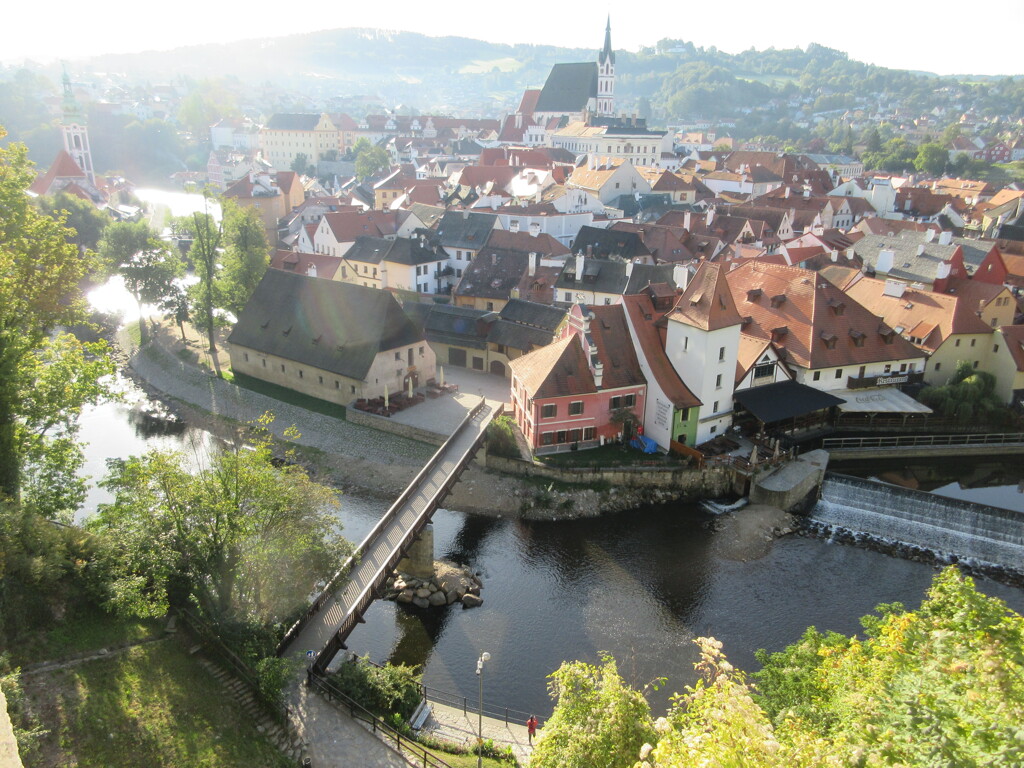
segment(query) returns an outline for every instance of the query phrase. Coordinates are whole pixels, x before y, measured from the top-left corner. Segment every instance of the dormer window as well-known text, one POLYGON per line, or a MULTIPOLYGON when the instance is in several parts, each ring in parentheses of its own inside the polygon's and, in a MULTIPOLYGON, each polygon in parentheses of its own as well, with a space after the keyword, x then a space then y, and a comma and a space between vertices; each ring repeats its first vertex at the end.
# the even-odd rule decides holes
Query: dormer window
POLYGON ((786 300, 786 295, 782 294, 771 297, 771 308, 777 308, 784 304, 786 300))
POLYGON ((786 337, 788 333, 788 326, 781 326, 771 330, 771 340, 774 342, 782 341, 786 337))
POLYGON ((836 335, 826 331, 824 331, 820 334, 822 339, 828 349, 834 349, 838 338, 836 335))
POLYGON ((832 309, 836 316, 840 316, 844 314, 845 310, 845 303, 840 300, 830 300, 828 304, 832 309))
POLYGON ((863 347, 865 340, 865 336, 862 332, 852 329, 848 332, 855 346, 859 347, 863 347))
POLYGON ((757 288, 758 289, 747 290, 747 302, 755 302, 763 293, 761 289, 757 288))

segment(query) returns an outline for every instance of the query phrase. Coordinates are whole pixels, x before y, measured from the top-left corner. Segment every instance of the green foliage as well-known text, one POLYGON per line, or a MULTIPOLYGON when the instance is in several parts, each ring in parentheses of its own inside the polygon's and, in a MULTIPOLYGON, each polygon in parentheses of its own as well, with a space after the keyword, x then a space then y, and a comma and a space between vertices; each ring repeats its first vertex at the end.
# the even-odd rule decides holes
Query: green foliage
POLYGON ((18 751, 23 759, 30 759, 38 747, 39 742, 48 732, 42 726, 35 714, 26 706, 25 698, 20 681, 20 670, 11 666, 8 654, 4 653, 0 655, 0 688, 6 701, 6 711, 10 718, 17 744, 18 751))
POLYGON ((767 710, 777 723, 786 718, 804 732, 853 746, 866 765, 986 766, 1023 764, 1024 752, 1019 725, 1024 717, 1024 618, 1006 608, 1002 601, 981 594, 952 566, 938 575, 919 610, 906 612, 900 605, 879 606, 880 616, 865 617, 865 640, 808 633, 800 642, 764 659, 765 669, 755 675, 767 710))
MULTIPOLYGON (((38 373, 37 362, 51 335, 58 326, 70 326, 86 320, 85 304, 79 287, 81 280, 93 271, 93 260, 88 254, 80 255, 77 247, 69 242, 73 234, 61 222, 41 213, 25 192, 33 177, 23 145, 14 144, 0 150, 0 260, 0 494, 16 499, 20 497, 27 431, 24 423, 26 399, 38 373)), ((57 403, 59 415, 73 421, 75 403, 66 408, 57 403)))
POLYGON ((63 221, 67 227, 73 230, 69 240, 81 249, 95 250, 106 228, 111 221, 110 217, 99 210, 91 203, 77 196, 60 190, 52 197, 44 197, 37 200, 40 211, 57 221, 63 221))
POLYGON ((390 162, 386 150, 379 146, 372 144, 365 138, 359 138, 353 148, 355 156, 355 171, 357 178, 361 181, 365 181, 378 175, 390 167, 390 162))
POLYGON ((954 417, 959 423, 984 422, 996 420, 1007 414, 1007 408, 995 392, 996 381, 993 375, 983 371, 975 370, 971 361, 958 361, 955 373, 945 385, 924 387, 919 396, 921 402, 949 417, 954 417))
POLYGON ((615 661, 610 655, 604 655, 600 667, 578 661, 563 663, 561 667, 549 676, 549 693, 556 701, 556 705, 533 752, 530 763, 533 768, 613 768, 632 765, 643 743, 655 741, 655 731, 648 703, 641 692, 630 687, 619 675, 615 661))
POLYGON ((371 664, 366 657, 353 659, 342 664, 330 677, 330 681, 350 697, 373 714, 383 718, 390 718, 394 713, 406 721, 412 716, 421 699, 421 675, 416 668, 404 664, 394 665, 389 663, 382 666, 371 664))
POLYGON ((316 165, 311 163, 308 156, 303 153, 298 153, 290 166, 290 170, 302 175, 314 176, 316 173, 316 165))
POLYGON ((917 156, 917 151, 911 143, 902 137, 896 137, 887 141, 878 152, 866 152, 861 156, 866 170, 880 170, 897 173, 912 170, 917 156))
POLYGON ((263 224, 256 207, 239 206, 230 201, 225 201, 223 227, 224 252, 222 256, 222 269, 217 276, 217 290, 218 304, 237 316, 248 302, 269 265, 269 249, 263 224))
POLYGON ((190 231, 194 241, 189 253, 199 280, 188 289, 194 320, 205 329, 211 355, 216 352, 215 328, 216 324, 215 308, 220 306, 217 279, 219 251, 223 233, 222 224, 218 224, 210 214, 193 213, 190 231))
MULTIPOLYGON (((335 510, 336 493, 312 481, 301 467, 287 462, 278 467, 272 456, 270 437, 257 433, 252 446, 239 445, 219 450, 193 467, 195 459, 178 453, 155 452, 112 463, 110 476, 103 484, 115 494, 115 502, 102 506, 87 527, 103 539, 96 563, 110 604, 124 615, 161 616, 171 604, 195 603, 206 618, 219 624, 234 620, 273 624, 292 612, 342 563, 350 547, 340 536, 335 510)), ((270 423, 267 416, 258 427, 270 423)))
POLYGON ((284 705, 288 685, 301 665, 301 661, 269 655, 258 660, 255 665, 255 671, 259 695, 266 701, 284 705))
POLYGON ((488 426, 486 434, 486 443, 488 452, 496 456, 511 458, 520 458, 520 452, 514 432, 515 422, 511 415, 504 414, 494 419, 488 426))
POLYGON ((914 168, 919 172, 934 176, 940 176, 948 163, 948 152, 939 144, 926 142, 919 145, 917 154, 914 160, 914 168))

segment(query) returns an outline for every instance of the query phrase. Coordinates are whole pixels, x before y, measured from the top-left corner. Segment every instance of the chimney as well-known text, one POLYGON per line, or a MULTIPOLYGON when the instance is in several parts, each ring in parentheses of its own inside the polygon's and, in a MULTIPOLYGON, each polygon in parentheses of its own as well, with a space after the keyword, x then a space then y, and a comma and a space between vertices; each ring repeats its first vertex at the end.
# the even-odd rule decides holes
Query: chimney
POLYGON ((537 222, 531 222, 529 228, 530 233, 531 237, 535 237, 539 236, 540 232, 540 224, 537 222))
POLYGON ((603 380, 603 364, 599 361, 594 363, 593 368, 593 374, 595 385, 599 390, 601 388, 603 380))
POLYGON ((684 227, 687 231, 691 231, 691 211, 684 211, 684 227))
POLYGON ((509 224, 509 231, 512 233, 519 233, 519 220, 511 220, 509 224))
POLYGON ((928 243, 933 242, 935 238, 935 230, 930 228, 925 232, 925 242, 928 243))
POLYGON ((838 261, 838 250, 836 249, 831 249, 830 255, 832 263, 833 262, 834 263, 838 261))
POLYGON ((627 278, 630 278, 632 273, 634 264, 632 260, 627 260, 625 267, 625 274, 627 278))
POLYGON ((785 199, 789 199, 791 192, 791 187, 787 186, 785 188, 785 196, 784 194, 785 199))
POLYGON ((878 273, 887 274, 893 269, 895 255, 894 251, 888 249, 879 250, 879 252, 875 269, 878 273))
POLYGON ((588 155, 588 166, 589 170, 596 170, 596 156, 592 153, 588 155))
POLYGON ((715 207, 709 207, 706 214, 705 223, 706 227, 710 227, 713 221, 715 214, 715 207))
POLYGON ((917 246, 917 250, 916 252, 918 256, 924 255, 923 254, 925 250, 925 245, 926 244, 922 243, 917 246))
POLYGON ((589 257, 593 257, 593 252, 592 247, 593 246, 588 244, 586 248, 586 256, 589 257))
POLYGON ((582 278, 584 266, 584 257, 582 253, 578 253, 575 258, 575 279, 578 283, 582 278))
POLYGON ((951 271, 951 263, 943 261, 936 264, 936 280, 942 280, 948 277, 951 271))
POLYGON ((689 270, 683 263, 678 263, 673 265, 672 278, 678 290, 685 290, 688 284, 689 276, 689 270))
POLYGON ((464 208, 462 212, 463 216, 463 220, 467 220, 469 215, 469 210, 464 208))
POLYGON ((538 255, 534 253, 531 253, 528 258, 528 276, 534 277, 536 273, 536 270, 538 255))
POLYGON ((806 200, 810 198, 810 188, 807 186, 805 186, 803 192, 803 196, 806 200))
POLYGON ((950 245, 952 240, 952 231, 942 231, 939 235, 938 243, 941 245, 950 245))
POLYGON ((515 120, 515 125, 516 129, 522 129, 522 117, 523 117, 522 113, 516 113, 515 120))

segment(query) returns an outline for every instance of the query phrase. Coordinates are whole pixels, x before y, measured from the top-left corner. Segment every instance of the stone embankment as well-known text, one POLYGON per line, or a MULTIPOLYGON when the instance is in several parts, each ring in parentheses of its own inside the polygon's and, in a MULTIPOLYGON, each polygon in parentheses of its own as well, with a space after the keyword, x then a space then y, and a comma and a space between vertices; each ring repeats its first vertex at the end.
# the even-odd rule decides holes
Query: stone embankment
POLYGON ((468 568, 443 561, 434 561, 434 577, 421 579, 406 573, 397 573, 390 582, 383 598, 424 609, 435 607, 442 607, 459 603, 465 608, 476 607, 483 604, 483 599, 480 595, 482 583, 478 576, 468 568))

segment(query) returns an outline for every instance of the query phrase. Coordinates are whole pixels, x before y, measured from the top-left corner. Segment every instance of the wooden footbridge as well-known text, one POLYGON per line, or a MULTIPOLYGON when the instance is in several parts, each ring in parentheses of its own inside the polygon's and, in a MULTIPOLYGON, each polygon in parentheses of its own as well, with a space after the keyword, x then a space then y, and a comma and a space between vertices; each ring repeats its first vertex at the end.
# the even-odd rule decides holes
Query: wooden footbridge
POLYGON ((380 596, 384 584, 455 484, 481 445, 486 427, 498 413, 481 398, 450 437, 433 456, 314 600, 303 616, 289 629, 277 650, 278 655, 313 656, 311 667, 315 672, 323 673, 339 650, 346 648, 345 641, 359 623, 372 602, 380 596))
POLYGON ((967 455, 1003 455, 1024 454, 1024 432, 986 434, 966 433, 938 435, 926 434, 845 438, 827 438, 822 441, 822 447, 834 460, 882 457, 888 458, 951 457, 967 455))

